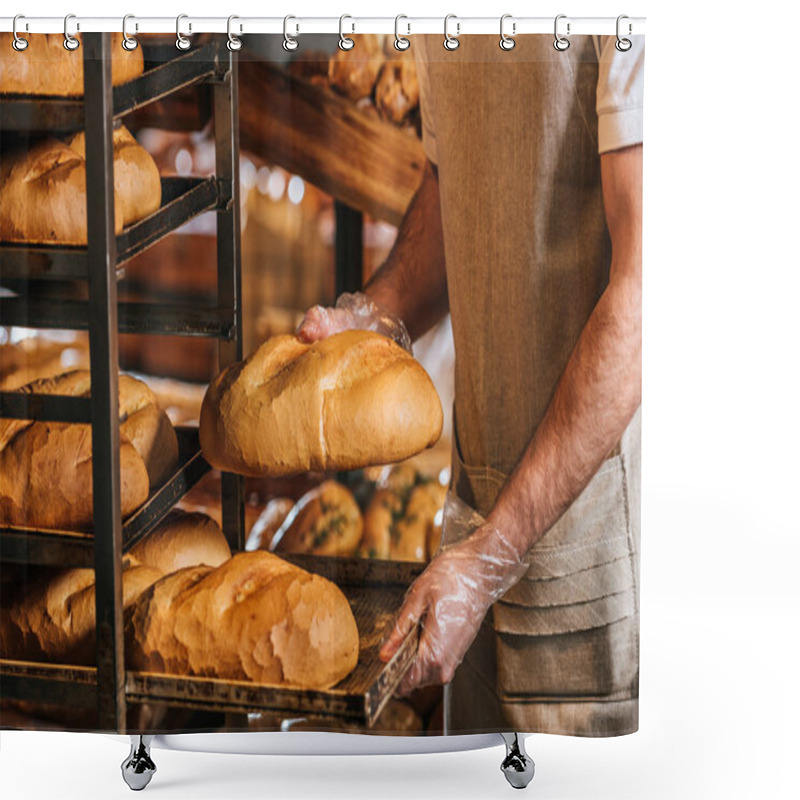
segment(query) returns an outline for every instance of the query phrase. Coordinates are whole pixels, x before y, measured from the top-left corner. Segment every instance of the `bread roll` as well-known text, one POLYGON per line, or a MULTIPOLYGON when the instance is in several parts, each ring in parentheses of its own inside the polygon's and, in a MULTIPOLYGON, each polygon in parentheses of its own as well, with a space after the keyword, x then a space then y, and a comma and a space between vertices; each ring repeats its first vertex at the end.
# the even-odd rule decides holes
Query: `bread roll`
POLYGON ((419 89, 417 79, 416 66, 412 55, 398 53, 383 65, 375 90, 375 103, 384 118, 397 125, 401 125, 409 115, 411 111, 419 106, 419 89))
POLYGON ((328 67, 328 80, 330 85, 340 93, 355 101, 371 96, 384 60, 384 56, 377 36, 366 34, 353 37, 356 44, 351 51, 337 51, 330 59, 328 67))
MULTIPOLYGON (((11 33, 0 33, 0 52, 5 54, 0 59, 0 94, 42 95, 75 97, 83 95, 83 51, 69 52, 63 47, 64 37, 60 34, 25 34, 29 44, 24 52, 16 53, 12 48, 13 37, 11 33)), ((133 79, 143 73, 144 65, 141 47, 129 52, 121 47, 122 33, 112 33, 111 38, 112 72, 112 83, 116 86, 133 79)), ((77 34, 76 38, 81 39, 81 35, 77 34)))
POLYGON ((384 559, 390 558, 392 532, 395 522, 403 514, 403 503, 400 496, 395 492, 388 489, 377 489, 374 494, 364 514, 364 533, 358 548, 358 555, 365 558, 384 559))
POLYGON ((40 336, 32 336, 13 344, 0 344, 0 390, 5 391, 15 390, 37 379, 52 377, 63 373, 66 369, 89 366, 88 339, 79 332, 72 341, 53 340, 40 336))
POLYGON ((296 553, 330 556, 353 556, 362 537, 363 523, 361 512, 351 492, 345 487, 335 481, 326 481, 308 492, 298 502, 274 537, 274 548, 277 552, 296 553))
POLYGON ((256 551, 236 554, 221 566, 187 568, 160 579, 137 600, 126 620, 126 642, 129 666, 135 670, 299 686, 322 690, 339 682, 356 666, 359 649, 358 629, 347 599, 332 582, 291 565, 271 553, 256 551))
POLYGON ((253 476, 281 476, 312 470, 356 469, 372 464, 400 461, 434 444, 441 434, 443 418, 442 407, 432 381, 418 362, 390 339, 371 332, 351 329, 310 345, 293 336, 276 337, 266 342, 245 360, 229 367, 212 381, 202 404, 199 436, 205 457, 216 468, 253 476))
MULTIPOLYGON (((95 662, 95 578, 93 569, 69 569, 52 576, 48 575, 25 587, 24 595, 0 611, 0 653, 6 658, 41 660, 87 665, 95 662)), ((200 564, 219 565, 231 556, 224 535, 213 522, 203 515, 172 513, 156 529, 132 549, 122 578, 123 606, 128 609, 144 590, 164 575, 166 570, 200 564)))
MULTIPOLYGON (((84 134, 78 134, 71 140, 72 147, 52 137, 41 141, 29 148, 5 155, 0 164, 0 239, 9 242, 42 243, 57 243, 61 245, 85 245, 87 241, 86 208, 86 174, 84 154, 84 134)), ((153 160, 125 128, 119 128, 114 133, 115 206, 114 211, 115 233, 120 234, 124 227, 152 213, 161 204, 161 185, 157 168, 153 160)))
MULTIPOLYGON (((38 527, 78 529, 90 527, 93 516, 91 444, 91 427, 87 424, 72 424, 0 419, 0 522, 38 527)), ((129 515, 147 499, 151 487, 156 487, 173 468, 178 458, 177 437, 166 416, 157 406, 155 397, 144 383, 123 374, 119 379, 121 499, 123 517, 129 515)), ((53 378, 36 381, 18 391, 22 392, 87 397, 90 393, 90 372, 77 370, 53 378)))
MULTIPOLYGON (((124 126, 120 126, 113 131, 115 200, 120 204, 123 226, 128 226, 158 210, 161 204, 161 184, 159 171, 153 159, 124 126)), ((67 145, 85 161, 85 132, 79 132, 67 140, 67 145)))
POLYGON ((189 566, 203 565, 217 567, 231 557, 229 545, 218 524, 207 515, 200 513, 190 513, 174 508, 159 525, 132 548, 128 554, 129 561, 158 569, 162 574, 168 574, 189 566))
POLYGON ((289 498, 281 497, 271 499, 255 521, 248 533, 245 549, 249 551, 262 549, 267 551, 271 550, 274 537, 295 505, 294 501, 289 498))

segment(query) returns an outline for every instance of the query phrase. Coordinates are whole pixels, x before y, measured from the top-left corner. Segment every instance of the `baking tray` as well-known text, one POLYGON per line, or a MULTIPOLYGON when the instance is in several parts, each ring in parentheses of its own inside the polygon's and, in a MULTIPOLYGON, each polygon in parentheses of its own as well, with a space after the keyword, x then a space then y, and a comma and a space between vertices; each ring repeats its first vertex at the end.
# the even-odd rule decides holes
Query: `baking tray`
MULTIPOLYGON (((162 200, 160 208, 122 231, 116 238, 116 275, 118 280, 125 278, 124 264, 136 255, 177 229, 197 215, 226 205, 232 195, 229 182, 219 181, 214 178, 180 177, 161 177, 162 200)), ((37 244, 1 243, 0 248, 0 280, 23 292, 27 287, 15 287, 12 281, 45 280, 87 280, 87 248, 83 246, 66 246, 37 244)))
MULTIPOLYGON (((145 70, 142 75, 113 89, 113 114, 115 121, 135 110, 175 92, 218 74, 221 40, 216 39, 182 53, 171 46, 144 47, 145 70)), ((2 113, 0 123, 3 131, 65 133, 82 130, 84 126, 84 104, 82 98, 72 98, 20 95, 3 95, 2 100, 2 113)))
MULTIPOLYGON (((2 525, 0 529, 0 561, 66 567, 94 567, 94 535, 90 532, 32 528, 21 526, 2 525)), ((147 501, 124 521, 122 531, 124 552, 128 551, 163 519, 181 497, 185 495, 210 468, 201 454, 197 429, 192 427, 176 427, 176 431, 179 447, 179 460, 171 477, 151 494, 147 501)))
MULTIPOLYGON (((334 719, 367 728, 373 725, 412 662, 416 651, 418 631, 409 635, 391 661, 385 664, 378 658, 378 651, 402 602, 409 584, 424 566, 420 564, 299 556, 292 556, 289 560, 312 572, 336 579, 351 605, 359 630, 360 652, 356 668, 337 685, 327 690, 310 690, 284 686, 261 685, 249 682, 126 671, 126 696, 129 703, 154 702, 191 709, 243 714, 249 712, 270 711, 284 717, 298 718, 306 716, 322 721, 334 719)), ((0 674, 4 697, 90 708, 96 701, 96 670, 92 668, 0 659, 0 674)))

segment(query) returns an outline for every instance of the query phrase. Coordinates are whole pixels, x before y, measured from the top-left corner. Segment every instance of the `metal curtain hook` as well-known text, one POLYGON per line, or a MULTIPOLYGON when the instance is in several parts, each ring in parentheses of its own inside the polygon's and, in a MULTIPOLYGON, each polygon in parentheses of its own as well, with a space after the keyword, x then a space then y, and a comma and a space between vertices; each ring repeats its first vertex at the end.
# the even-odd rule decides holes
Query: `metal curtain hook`
MULTIPOLYGON (((407 19, 407 16, 400 14, 395 19, 395 36, 394 47, 399 51, 403 51, 408 50, 411 44, 410 39, 400 36, 399 31, 399 21, 402 19, 407 19)), ((410 25, 408 25, 408 31, 410 34, 410 25)))
POLYGON ((284 19, 283 30, 284 39, 283 44, 283 48, 288 51, 293 51, 297 49, 298 45, 297 39, 289 35, 288 30, 288 26, 289 20, 294 20, 297 18, 291 15, 287 15, 284 19))
MULTIPOLYGON (((242 46, 242 41, 232 33, 231 26, 233 20, 239 19, 239 17, 235 15, 228 16, 227 29, 227 34, 228 38, 227 45, 229 51, 234 52, 240 50, 242 46)), ((240 27, 240 33, 241 31, 241 25, 240 27)))
POLYGON ((499 44, 500 48, 506 51, 512 50, 515 46, 516 42, 512 37, 516 34, 516 24, 512 21, 512 36, 506 35, 504 31, 504 24, 506 20, 512 18, 512 14, 505 14, 501 16, 500 23, 500 40, 499 44))
POLYGON ((67 14, 64 19, 64 38, 63 47, 69 51, 74 51, 81 45, 78 39, 69 34, 68 27, 69 20, 76 18, 76 14, 67 14))
MULTIPOLYGON (((567 15, 560 14, 555 17, 554 28, 554 48, 560 52, 566 51, 571 44, 567 38, 561 36, 558 29, 560 19, 567 19, 567 15)), ((570 33, 570 24, 568 20, 566 27, 566 31, 567 37, 570 33)))
POLYGON ((338 45, 341 50, 346 51, 353 49, 355 42, 353 39, 345 36, 343 30, 344 21, 347 19, 352 19, 351 15, 345 14, 340 17, 339 24, 339 40, 338 45))
POLYGON ((30 41, 17 35, 17 24, 19 19, 25 19, 24 15, 19 14, 14 16, 12 26, 12 31, 13 37, 12 46, 16 51, 21 52, 28 48, 29 42, 30 41))
MULTIPOLYGON (((136 18, 132 14, 128 14, 123 17, 122 28, 122 33, 123 39, 121 45, 127 51, 135 50, 138 46, 138 39, 131 37, 127 34, 127 20, 136 18)), ((136 28, 138 31, 138 24, 136 28)))
MULTIPOLYGON (((626 52, 631 49, 632 43, 630 39, 620 37, 620 24, 622 20, 629 19, 627 15, 621 15, 617 18, 616 27, 616 38, 617 40, 615 44, 616 49, 621 52, 626 52)), ((628 23, 628 33, 630 34, 632 29, 630 23, 628 23)))
POLYGON ((448 24, 450 19, 457 19, 457 14, 449 14, 445 17, 444 24, 444 36, 445 36, 443 44, 446 50, 452 51, 456 50, 461 45, 458 37, 460 30, 460 23, 456 22, 456 36, 451 36, 448 32, 448 24))
MULTIPOLYGON (((191 45, 191 40, 182 34, 180 28, 182 19, 188 19, 188 14, 179 14, 176 19, 176 47, 180 50, 184 51, 189 49, 191 45)), ((191 35, 191 22, 189 25, 189 32, 191 35)))

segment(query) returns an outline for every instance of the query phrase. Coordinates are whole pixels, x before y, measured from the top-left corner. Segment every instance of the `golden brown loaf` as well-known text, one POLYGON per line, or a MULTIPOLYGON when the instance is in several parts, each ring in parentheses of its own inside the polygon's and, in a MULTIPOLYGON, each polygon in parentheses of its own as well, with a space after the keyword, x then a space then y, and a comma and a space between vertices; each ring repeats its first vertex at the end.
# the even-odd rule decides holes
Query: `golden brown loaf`
POLYGON ((279 684, 322 689, 336 684, 354 669, 358 658, 359 640, 357 626, 346 597, 332 582, 300 569, 265 551, 238 553, 218 568, 200 567, 183 569, 156 582, 136 602, 126 622, 126 644, 130 667, 137 670, 279 684))
POLYGON ((338 51, 331 57, 328 67, 328 80, 330 85, 342 94, 355 101, 371 96, 384 60, 384 55, 377 37, 369 35, 354 36, 355 46, 351 51, 338 51))
MULTIPOLYGON (((50 528, 85 528, 91 525, 93 515, 91 449, 91 430, 89 425, 0 419, 0 520, 11 524, 50 528)), ((164 412, 158 408, 154 395, 144 383, 123 374, 119 379, 121 495, 122 513, 126 517, 147 499, 150 488, 159 485, 177 461, 178 451, 176 435, 164 412)), ((36 381, 19 390, 23 392, 87 397, 90 392, 90 372, 77 370, 53 378, 36 381)))
POLYGON ((261 549, 267 551, 272 550, 273 539, 285 521, 295 504, 291 498, 279 497, 270 500, 258 516, 248 533, 245 549, 249 551, 261 549))
MULTIPOLYGON (((123 226, 127 226, 155 212, 161 206, 161 184, 159 172, 154 160, 123 125, 113 131, 115 200, 120 206, 123 226)), ((67 145, 85 161, 85 133, 80 131, 67 140, 67 145)))
POLYGON ((206 458, 216 468, 248 475, 289 475, 311 470, 353 469, 405 459, 436 443, 441 433, 443 419, 442 406, 430 377, 412 356, 388 338, 369 332, 351 329, 310 345, 293 336, 278 336, 266 342, 245 360, 227 368, 211 382, 203 402, 200 421, 200 441, 206 458))
MULTIPOLYGON (((76 664, 92 664, 95 659, 95 579, 93 569, 70 569, 56 574, 46 576, 26 587, 25 593, 0 611, 0 653, 7 658, 60 661, 76 664)), ((204 515, 170 515, 153 532, 131 551, 128 561, 130 565, 123 573, 123 607, 129 609, 142 592, 176 565, 184 566, 202 564, 217 566, 230 557, 226 540, 217 526, 204 515)))
MULTIPOLYGON (((21 150, 5 156, 0 163, 0 239, 7 242, 56 243, 67 245, 85 245, 87 241, 86 210, 86 173, 84 156, 83 133, 72 138, 73 147, 53 138, 44 139, 26 150, 21 150)), ((120 128, 114 132, 115 201, 115 232, 120 233, 125 225, 131 224, 156 210, 161 203, 161 185, 157 168, 151 156, 140 146, 126 129, 120 128)))
POLYGON ((361 539, 363 527, 363 519, 356 500, 348 489, 335 481, 329 480, 309 491, 300 499, 275 536, 275 550, 279 552, 334 556, 353 556, 361 539))
MULTIPOLYGON (((82 96, 84 91, 83 80, 83 51, 69 52, 63 47, 64 37, 59 34, 26 34, 29 44, 25 51, 17 53, 12 48, 12 33, 0 33, 0 50, 4 55, 0 59, 0 94, 44 95, 57 96, 82 96)), ((140 47, 130 52, 121 47, 122 33, 114 33, 111 37, 112 69, 112 84, 118 85, 133 79, 143 72, 143 57, 140 47)))
POLYGON ((416 68, 413 56, 402 53, 397 53, 383 65, 375 90, 375 104, 385 118, 397 125, 401 124, 419 104, 419 91, 416 68))

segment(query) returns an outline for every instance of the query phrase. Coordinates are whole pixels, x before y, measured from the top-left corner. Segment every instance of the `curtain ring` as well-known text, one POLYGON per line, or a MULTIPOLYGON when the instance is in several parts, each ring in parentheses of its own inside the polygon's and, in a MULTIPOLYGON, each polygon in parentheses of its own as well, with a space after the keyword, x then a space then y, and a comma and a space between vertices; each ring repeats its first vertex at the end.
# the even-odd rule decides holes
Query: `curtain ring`
MULTIPOLYGON (((629 19, 628 15, 621 15, 617 18, 616 27, 616 41, 615 46, 618 51, 622 52, 626 52, 630 50, 632 46, 631 40, 627 38, 622 38, 620 35, 620 24, 623 19, 629 19)), ((631 26, 629 22, 628 26, 630 35, 631 30, 631 26)))
POLYGON ((460 45, 459 39, 457 38, 460 30, 460 23, 456 22, 456 36, 451 36, 448 32, 448 23, 450 19, 458 18, 456 14, 449 14, 445 17, 444 24, 444 39, 443 46, 449 51, 455 51, 460 45))
MULTIPOLYGON (((410 39, 400 36, 399 31, 399 21, 402 19, 407 19, 406 15, 400 14, 395 19, 395 38, 394 45, 395 49, 402 52, 408 50, 411 44, 410 39)), ((410 24, 409 27, 409 34, 410 32, 410 24)))
POLYGON ((235 52, 241 49, 242 45, 242 40, 233 35, 231 29, 231 24, 233 20, 239 19, 239 17, 235 15, 228 16, 227 29, 227 37, 228 35, 227 47, 231 52, 235 52))
MULTIPOLYGON (((181 20, 188 18, 188 14, 179 14, 176 19, 176 47, 180 50, 185 51, 189 49, 191 45, 191 40, 182 34, 180 28, 181 20)), ((191 22, 189 25, 189 32, 191 36, 191 22)))
POLYGON ((348 51, 354 49, 355 42, 352 38, 346 37, 343 32, 343 24, 346 19, 352 19, 351 15, 345 14, 340 17, 339 24, 339 40, 338 45, 341 51, 348 51))
POLYGON ((293 20, 297 18, 291 15, 287 15, 284 19, 283 28, 284 41, 283 42, 283 48, 287 51, 293 51, 297 49, 298 45, 297 39, 289 35, 288 30, 288 24, 289 20, 293 20))
POLYGON ((512 50, 515 46, 516 43, 513 37, 516 33, 516 23, 512 22, 512 36, 506 35, 504 31, 504 24, 506 19, 512 19, 512 14, 505 14, 501 16, 500 23, 500 40, 499 45, 502 50, 507 51, 512 50))
POLYGON ((64 19, 64 38, 63 47, 69 51, 75 51, 80 45, 80 41, 68 33, 68 24, 70 19, 76 18, 76 14, 67 14, 64 19))
POLYGON ((24 15, 19 14, 14 16, 12 26, 12 30, 13 38, 12 45, 15 50, 19 52, 26 50, 29 45, 29 41, 17 35, 17 24, 19 19, 25 19, 24 15))
MULTIPOLYGON (((560 14, 555 17, 554 28, 554 48, 560 52, 566 51, 571 44, 567 38, 560 36, 558 29, 560 19, 567 19, 567 15, 560 14)), ((570 33, 570 24, 568 20, 566 27, 566 31, 567 37, 570 33)))
POLYGON ((123 39, 121 45, 127 51, 134 51, 138 46, 138 41, 136 38, 128 36, 127 31, 127 20, 136 18, 132 14, 128 14, 123 17, 122 28, 122 33, 123 39))

